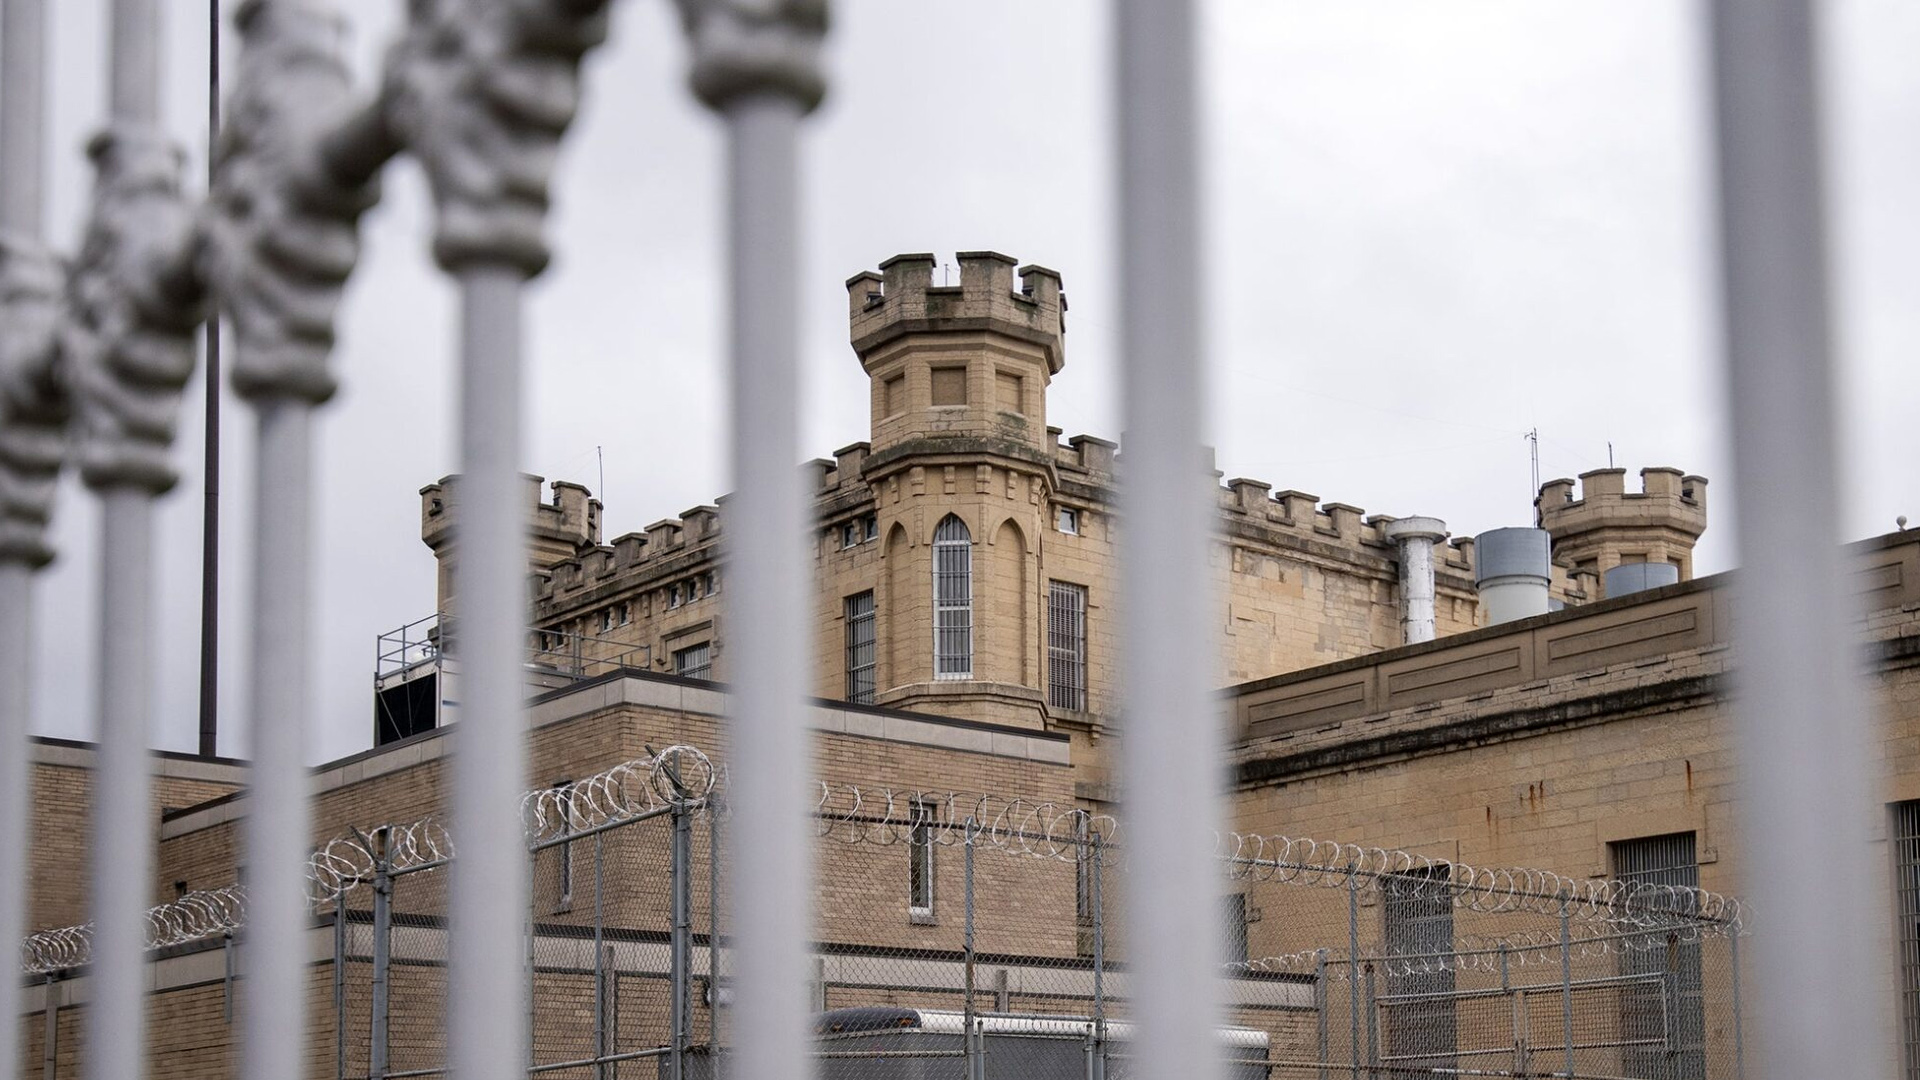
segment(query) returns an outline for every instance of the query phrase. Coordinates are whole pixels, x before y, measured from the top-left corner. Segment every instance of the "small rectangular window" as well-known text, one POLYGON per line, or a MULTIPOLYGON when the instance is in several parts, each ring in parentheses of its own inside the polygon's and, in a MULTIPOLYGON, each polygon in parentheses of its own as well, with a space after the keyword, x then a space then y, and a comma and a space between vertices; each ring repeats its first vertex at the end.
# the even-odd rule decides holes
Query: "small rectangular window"
POLYGON ((1023 380, 1020 375, 1004 371, 996 372, 996 388, 998 400, 998 408, 1003 411, 1024 415, 1023 388, 1023 380))
POLYGON ((1059 532, 1071 535, 1078 535, 1080 522, 1079 510, 1066 507, 1058 507, 1056 518, 1056 527, 1059 532))
POLYGON ((877 515, 870 514, 863 519, 864 525, 864 540, 873 540, 877 539, 877 515))
POLYGON ((697 679, 709 679, 711 675, 711 643, 702 643, 674 651, 673 658, 675 674, 683 677, 697 679))
POLYGON ((676 584, 669 588, 668 593, 668 609, 674 609, 682 606, 682 593, 680 585, 676 584))
POLYGON ((931 405, 936 406, 964 406, 967 402, 967 393, 966 382, 967 371, 965 367, 936 367, 931 369, 932 383, 932 396, 931 405))
POLYGON ((1225 963, 1243 965, 1248 962, 1248 936, 1246 896, 1242 894, 1231 894, 1222 898, 1224 958, 1225 963))
POLYGON ((631 624, 633 616, 633 607, 631 601, 621 603, 619 610, 619 624, 624 626, 631 624))
POLYGON ((860 528, 857 521, 844 524, 841 529, 841 542, 842 550, 853 547, 860 542, 860 528))
POLYGON ((935 870, 933 834, 935 815, 934 803, 914 798, 909 805, 910 824, 907 849, 909 854, 908 891, 909 914, 920 917, 931 917, 934 912, 934 874, 935 870))
POLYGON ((846 665, 846 701, 867 704, 873 703, 876 687, 876 663, 874 594, 870 590, 844 600, 846 665))
POLYGON ((1049 704, 1056 708, 1077 711, 1087 710, 1087 589, 1083 586, 1056 581, 1050 583, 1048 601, 1049 704))
POLYGON ((604 633, 613 629, 615 614, 612 608, 601 611, 600 616, 599 630, 604 633))

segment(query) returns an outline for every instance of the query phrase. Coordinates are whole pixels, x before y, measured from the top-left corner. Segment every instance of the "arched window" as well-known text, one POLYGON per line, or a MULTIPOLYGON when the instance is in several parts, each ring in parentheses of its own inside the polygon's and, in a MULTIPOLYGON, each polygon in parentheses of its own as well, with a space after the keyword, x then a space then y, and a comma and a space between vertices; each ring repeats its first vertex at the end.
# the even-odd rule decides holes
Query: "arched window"
POLYGON ((972 677, 972 642, 971 538, 966 525, 957 516, 949 515, 939 523, 934 536, 934 646, 936 679, 968 679, 972 677))

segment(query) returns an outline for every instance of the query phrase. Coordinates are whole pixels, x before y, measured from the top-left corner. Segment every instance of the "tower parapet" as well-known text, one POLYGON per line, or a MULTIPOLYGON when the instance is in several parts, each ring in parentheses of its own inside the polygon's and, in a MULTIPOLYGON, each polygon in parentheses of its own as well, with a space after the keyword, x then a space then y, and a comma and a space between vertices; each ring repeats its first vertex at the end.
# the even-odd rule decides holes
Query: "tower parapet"
POLYGON ((1058 272, 1032 264, 1015 270, 1016 260, 992 251, 959 252, 959 285, 934 285, 935 255, 901 254, 847 280, 851 343, 871 381, 872 427, 870 469, 883 469, 914 453, 985 452, 1050 465, 1055 450, 1045 422, 1045 391, 1051 379, 1064 365, 1064 313, 1067 306, 1058 272))
POLYGON ((1574 479, 1556 479, 1542 485, 1537 503, 1538 525, 1551 534, 1555 563, 1570 570, 1592 597, 1602 598, 1606 572, 1624 563, 1657 562, 1677 566, 1682 581, 1693 577, 1692 550, 1706 527, 1706 479, 1665 466, 1641 469, 1641 492, 1626 491, 1623 468, 1595 470, 1579 474, 1580 498, 1574 498, 1574 479))
MULTIPOLYGON (((528 566, 531 571, 545 570, 596 548, 600 544, 602 503, 585 486, 567 481, 553 481, 551 501, 542 500, 543 477, 523 473, 523 503, 529 507, 531 535, 528 566)), ((434 553, 438 564, 438 611, 449 612, 452 599, 453 567, 456 556, 460 479, 456 474, 421 488, 421 538, 434 553)))

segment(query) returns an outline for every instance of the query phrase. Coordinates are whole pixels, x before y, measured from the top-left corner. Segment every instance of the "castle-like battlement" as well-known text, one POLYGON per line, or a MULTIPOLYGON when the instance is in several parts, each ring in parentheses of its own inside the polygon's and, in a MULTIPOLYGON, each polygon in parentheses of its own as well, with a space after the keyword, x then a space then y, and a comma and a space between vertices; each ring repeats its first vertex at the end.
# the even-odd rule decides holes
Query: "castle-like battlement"
POLYGON ((1579 475, 1580 498, 1574 496, 1575 480, 1563 478, 1543 483, 1537 502, 1539 526, 1552 532, 1556 541, 1593 528, 1633 525, 1676 529, 1697 538, 1706 528, 1706 479, 1671 467, 1649 467, 1641 470, 1641 492, 1625 491, 1625 469, 1615 468, 1590 471, 1579 475))
POLYGON ((1624 468, 1608 468, 1579 474, 1580 498, 1574 498, 1575 480, 1562 478, 1543 483, 1536 505, 1539 525, 1553 537, 1554 561, 1585 579, 1583 586, 1597 598, 1605 593, 1600 581, 1608 571, 1623 563, 1641 562, 1670 563, 1678 568, 1682 581, 1692 577, 1691 551, 1707 524, 1706 479, 1665 466, 1641 469, 1641 491, 1626 491, 1624 468))
MULTIPOLYGON (((523 500, 531 508, 536 557, 566 558, 579 549, 600 544, 602 503, 582 484, 557 480, 551 483, 552 500, 543 499, 544 477, 522 473, 523 500)), ((453 474, 420 489, 422 513, 421 532, 423 541, 436 552, 452 540, 459 507, 460 478, 453 474)))
POLYGON ((936 257, 929 253, 901 254, 882 262, 878 272, 865 271, 847 280, 852 347, 863 356, 896 338, 910 334, 977 330, 1005 334, 1043 347, 1050 373, 1058 374, 1064 364, 1064 314, 1067 304, 1058 272, 1032 263, 1015 271, 1017 260, 993 251, 958 252, 959 285, 934 285, 936 257))
MULTIPOLYGON (((1370 515, 1362 508, 1339 502, 1320 503, 1319 496, 1290 489, 1273 493, 1271 483, 1249 478, 1232 478, 1218 489, 1218 503, 1225 515, 1243 517, 1265 525, 1357 550, 1368 550, 1378 557, 1393 558, 1396 545, 1386 532, 1387 526, 1398 518, 1388 515, 1370 515)), ((1471 537, 1456 537, 1435 548, 1435 557, 1442 566, 1466 575, 1471 575, 1473 544, 1471 537)))

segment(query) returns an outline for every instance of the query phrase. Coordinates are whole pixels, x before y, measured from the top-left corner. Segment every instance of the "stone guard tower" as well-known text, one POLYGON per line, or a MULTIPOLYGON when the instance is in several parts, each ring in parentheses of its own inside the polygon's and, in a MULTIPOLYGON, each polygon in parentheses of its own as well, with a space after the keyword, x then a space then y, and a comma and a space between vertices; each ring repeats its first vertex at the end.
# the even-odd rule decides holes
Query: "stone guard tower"
POLYGON ((1057 480, 1045 411, 1047 386, 1064 365, 1064 298, 1058 273, 1032 264, 1015 271, 1015 259, 993 252, 961 252, 959 286, 933 285, 934 255, 902 254, 848 280, 851 343, 871 381, 871 448, 861 472, 874 493, 885 566, 877 590, 881 671, 891 673, 876 694, 877 703, 1037 727, 1044 722, 1044 614, 1039 554, 1057 480))
POLYGON ((1603 599, 1606 572, 1627 562, 1666 563, 1677 568, 1679 581, 1692 579, 1692 550, 1706 526, 1706 479, 1664 466, 1641 469, 1642 492, 1626 492, 1623 469, 1602 469, 1579 474, 1581 499, 1573 498, 1574 480, 1557 478, 1542 485, 1537 505, 1539 526, 1551 534, 1554 561, 1579 578, 1590 596, 1603 599))

